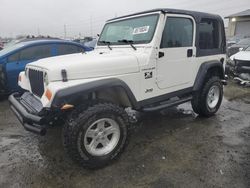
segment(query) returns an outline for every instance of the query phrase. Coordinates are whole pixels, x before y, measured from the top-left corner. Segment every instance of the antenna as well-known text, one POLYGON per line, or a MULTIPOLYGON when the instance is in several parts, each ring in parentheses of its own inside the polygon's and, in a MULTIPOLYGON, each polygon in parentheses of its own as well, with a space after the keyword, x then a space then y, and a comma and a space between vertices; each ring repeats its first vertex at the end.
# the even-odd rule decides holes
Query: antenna
POLYGON ((91 18, 93 18, 91 14, 90 19, 90 30, 91 38, 93 35, 93 19, 91 18))

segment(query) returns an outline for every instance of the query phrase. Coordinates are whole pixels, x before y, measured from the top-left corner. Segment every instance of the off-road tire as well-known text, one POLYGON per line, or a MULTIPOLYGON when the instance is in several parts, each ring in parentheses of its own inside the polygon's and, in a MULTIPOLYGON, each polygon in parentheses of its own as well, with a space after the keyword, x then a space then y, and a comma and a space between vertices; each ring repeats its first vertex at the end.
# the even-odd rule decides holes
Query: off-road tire
POLYGON ((208 78, 201 89, 193 95, 193 98, 191 102, 194 112, 204 117, 209 117, 215 114, 218 110, 221 104, 223 96, 223 86, 221 81, 219 77, 215 76, 211 76, 213 77, 208 78), (217 105, 213 108, 210 108, 208 105, 207 100, 207 96, 210 89, 210 88, 214 86, 218 86, 219 90, 220 93, 219 98, 217 105))
POLYGON ((92 168, 90 169, 100 168, 117 159, 124 149, 128 142, 128 125, 129 123, 128 116, 124 109, 114 104, 110 103, 96 103, 91 106, 87 108, 85 107, 76 108, 71 114, 65 124, 62 131, 63 137, 63 143, 66 150, 69 155, 73 160, 81 165, 86 168, 92 168), (82 140, 87 130, 91 125, 92 123, 101 118, 110 118, 116 121, 119 126, 120 130, 120 137, 118 143, 112 151, 106 155, 100 156, 94 156, 89 153, 86 149, 84 145, 81 140, 82 140))

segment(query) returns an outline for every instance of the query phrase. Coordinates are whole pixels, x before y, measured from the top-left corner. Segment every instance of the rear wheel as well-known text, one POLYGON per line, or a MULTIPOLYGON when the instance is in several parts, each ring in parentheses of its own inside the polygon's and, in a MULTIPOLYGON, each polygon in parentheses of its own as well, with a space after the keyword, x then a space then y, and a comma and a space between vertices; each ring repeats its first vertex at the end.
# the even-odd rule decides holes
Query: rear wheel
POLYGON ((78 113, 79 109, 74 113, 73 111, 72 115, 66 123, 64 127, 63 132, 64 145, 71 158, 85 167, 92 168, 98 168, 106 165, 113 160, 116 159, 123 150, 127 142, 128 129, 128 118, 127 114, 123 109, 118 106, 114 104, 108 103, 100 103, 88 108, 84 112, 78 113))
POLYGON ((205 84, 201 90, 195 94, 194 93, 193 99, 191 102, 194 112, 202 116, 209 117, 215 114, 218 110, 221 104, 223 96, 223 87, 220 78, 216 76, 213 76, 207 80, 205 84))

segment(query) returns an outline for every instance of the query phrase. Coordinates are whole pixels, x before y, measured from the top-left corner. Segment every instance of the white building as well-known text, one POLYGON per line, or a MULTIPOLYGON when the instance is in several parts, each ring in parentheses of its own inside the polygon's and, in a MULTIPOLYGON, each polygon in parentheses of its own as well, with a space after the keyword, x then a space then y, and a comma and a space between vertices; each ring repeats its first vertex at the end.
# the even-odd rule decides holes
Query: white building
POLYGON ((237 35, 246 36, 250 36, 250 9, 237 13, 233 14, 226 17, 224 18, 229 19, 228 28, 228 36, 231 37, 237 35))

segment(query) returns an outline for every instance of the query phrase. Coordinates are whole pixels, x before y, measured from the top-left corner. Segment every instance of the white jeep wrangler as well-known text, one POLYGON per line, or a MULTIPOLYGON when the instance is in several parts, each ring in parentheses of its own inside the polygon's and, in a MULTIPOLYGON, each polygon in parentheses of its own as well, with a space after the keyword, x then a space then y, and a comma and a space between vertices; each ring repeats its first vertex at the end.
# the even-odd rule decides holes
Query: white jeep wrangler
POLYGON ((107 21, 100 36, 95 50, 91 52, 68 55, 43 59, 27 65, 25 71, 20 73, 18 83, 26 92, 12 94, 9 98, 11 108, 26 130, 44 135, 51 122, 62 119, 63 131, 63 142, 67 151, 71 157, 85 167, 94 168, 100 167, 117 158, 124 148, 127 142, 129 118, 126 107, 141 112, 148 112, 157 111, 172 106, 191 101, 194 112, 202 116, 208 117, 216 113, 221 104, 223 93, 223 84, 226 84, 224 73, 225 51, 225 37, 223 21, 220 16, 204 13, 190 11, 169 9, 157 9, 112 19, 107 21))

